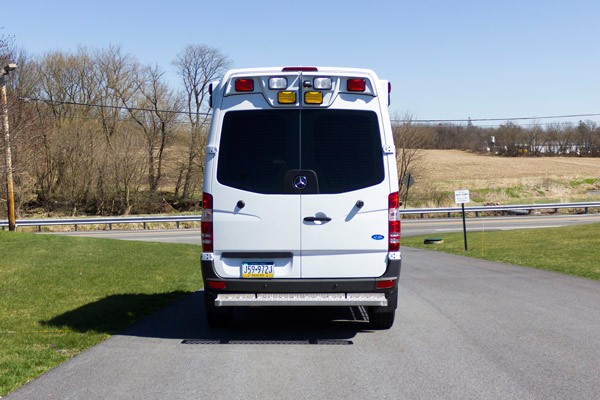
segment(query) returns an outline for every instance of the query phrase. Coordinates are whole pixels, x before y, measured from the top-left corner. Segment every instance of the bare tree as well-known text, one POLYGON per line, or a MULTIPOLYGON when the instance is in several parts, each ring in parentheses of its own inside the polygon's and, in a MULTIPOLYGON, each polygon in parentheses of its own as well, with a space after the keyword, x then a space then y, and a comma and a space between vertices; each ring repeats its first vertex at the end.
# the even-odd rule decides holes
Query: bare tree
POLYGON ((522 154, 523 144, 525 141, 523 128, 511 122, 507 123, 498 127, 496 135, 497 137, 499 154, 509 156, 515 157, 522 154))
POLYGON ((140 201, 140 195, 142 191, 141 181, 147 179, 145 153, 139 150, 146 148, 145 135, 140 135, 138 124, 132 123, 129 112, 121 107, 130 104, 135 105, 140 93, 140 88, 142 84, 139 80, 141 67, 137 61, 129 55, 123 53, 120 47, 111 46, 95 53, 97 82, 99 93, 97 112, 100 121, 105 142, 105 152, 102 157, 104 164, 99 171, 98 178, 99 199, 98 212, 103 213, 112 213, 116 212, 129 214, 140 201))
POLYGON ((124 104, 129 104, 139 88, 140 84, 137 80, 139 67, 138 63, 130 56, 122 53, 121 48, 112 46, 95 53, 97 83, 99 90, 99 107, 98 111, 104 133, 109 147, 112 147, 111 142, 111 138, 118 130, 127 113, 124 113, 120 107, 124 104))
POLYGON ((572 124, 568 123, 564 123, 558 128, 559 133, 557 141, 560 155, 577 155, 576 145, 573 142, 575 138, 576 134, 576 129, 572 124))
POLYGON ((177 196, 180 186, 182 186, 181 198, 186 199, 192 196, 203 167, 200 161, 206 144, 205 128, 209 119, 207 99, 208 95, 208 89, 210 82, 215 80, 229 68, 231 63, 230 59, 221 53, 220 50, 203 45, 190 45, 177 55, 173 63, 184 85, 185 106, 186 114, 189 124, 189 143, 187 162, 181 166, 178 182, 175 189, 177 196))
POLYGON ((577 141, 580 151, 580 155, 587 156, 596 157, 600 155, 600 131, 595 121, 579 121, 577 128, 577 141))
POLYGON ((536 122, 531 128, 527 129, 524 133, 526 148, 527 152, 526 155, 530 155, 537 156, 541 154, 542 150, 541 142, 544 133, 542 127, 536 122))
POLYGON ((410 175, 415 176, 418 172, 418 162, 422 157, 422 150, 426 145, 426 138, 423 134, 423 130, 419 129, 414 123, 411 115, 407 114, 401 120, 401 122, 393 127, 394 140, 397 150, 398 173, 399 179, 399 185, 402 198, 406 201, 408 189, 405 179, 410 175))
POLYGON ((147 177, 150 194, 155 194, 160 186, 163 170, 164 152, 169 138, 173 132, 179 107, 178 100, 174 93, 163 80, 164 72, 157 67, 140 67, 136 78, 140 84, 137 92, 130 102, 124 95, 122 101, 131 118, 142 130, 146 145, 147 163, 147 177))

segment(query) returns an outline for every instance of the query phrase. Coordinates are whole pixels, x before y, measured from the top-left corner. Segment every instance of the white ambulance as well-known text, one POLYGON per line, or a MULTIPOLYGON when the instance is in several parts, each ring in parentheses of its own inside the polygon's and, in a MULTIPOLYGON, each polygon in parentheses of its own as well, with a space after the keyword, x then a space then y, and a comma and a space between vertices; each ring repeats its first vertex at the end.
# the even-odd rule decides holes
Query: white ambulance
POLYGON ((307 67, 280 67, 230 70, 219 83, 211 85, 212 122, 207 145, 203 195, 202 236, 203 251, 201 257, 207 321, 211 327, 225 327, 231 322, 234 307, 257 306, 363 306, 368 313, 371 326, 377 329, 387 329, 393 326, 401 264, 397 164, 388 109, 391 85, 366 69, 307 67))

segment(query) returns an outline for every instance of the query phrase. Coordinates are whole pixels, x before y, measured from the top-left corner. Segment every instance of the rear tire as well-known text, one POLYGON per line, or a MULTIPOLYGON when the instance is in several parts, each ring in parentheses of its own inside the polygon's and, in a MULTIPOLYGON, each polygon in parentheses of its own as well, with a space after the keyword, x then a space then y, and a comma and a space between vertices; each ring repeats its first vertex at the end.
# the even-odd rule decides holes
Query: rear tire
POLYGON ((233 307, 216 307, 214 304, 214 297, 209 294, 205 291, 205 312, 207 321, 210 328, 226 328, 230 326, 233 318, 233 307))
POLYGON ((389 329, 393 326, 395 317, 395 310, 390 312, 383 312, 377 313, 373 312, 369 312, 369 322, 372 329, 380 330, 384 330, 389 329))

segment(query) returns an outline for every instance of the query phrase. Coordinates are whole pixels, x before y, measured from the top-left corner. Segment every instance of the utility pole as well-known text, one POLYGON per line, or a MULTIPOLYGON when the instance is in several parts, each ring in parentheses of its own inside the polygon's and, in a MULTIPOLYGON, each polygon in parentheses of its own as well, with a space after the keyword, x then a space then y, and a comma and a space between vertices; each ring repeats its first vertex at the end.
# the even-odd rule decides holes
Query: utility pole
POLYGON ((6 88, 6 78, 10 72, 15 70, 18 66, 15 64, 7 64, 0 75, 1 97, 1 103, 4 138, 5 160, 6 169, 7 191, 7 216, 9 228, 9 231, 15 231, 16 229, 13 177, 12 170, 12 159, 10 141, 9 127, 8 110, 6 88))

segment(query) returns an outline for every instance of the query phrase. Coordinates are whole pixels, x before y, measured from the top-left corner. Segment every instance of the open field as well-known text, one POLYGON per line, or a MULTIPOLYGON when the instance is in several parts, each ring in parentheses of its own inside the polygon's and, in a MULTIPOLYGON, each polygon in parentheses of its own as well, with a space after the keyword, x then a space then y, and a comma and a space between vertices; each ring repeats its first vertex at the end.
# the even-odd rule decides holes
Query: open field
POLYGON ((522 178, 550 178, 554 179, 571 178, 600 177, 600 158, 556 157, 506 157, 482 155, 456 150, 423 150, 423 161, 427 166, 427 176, 435 180, 470 180, 483 181, 522 178))
POLYGON ((423 150, 420 154, 414 172, 416 183, 409 198, 408 206, 444 206, 453 204, 453 190, 470 189, 472 201, 477 204, 493 203, 506 204, 583 201, 600 201, 600 194, 593 194, 593 190, 600 190, 600 158, 554 157, 521 157, 517 158, 483 155, 455 150, 423 150))

